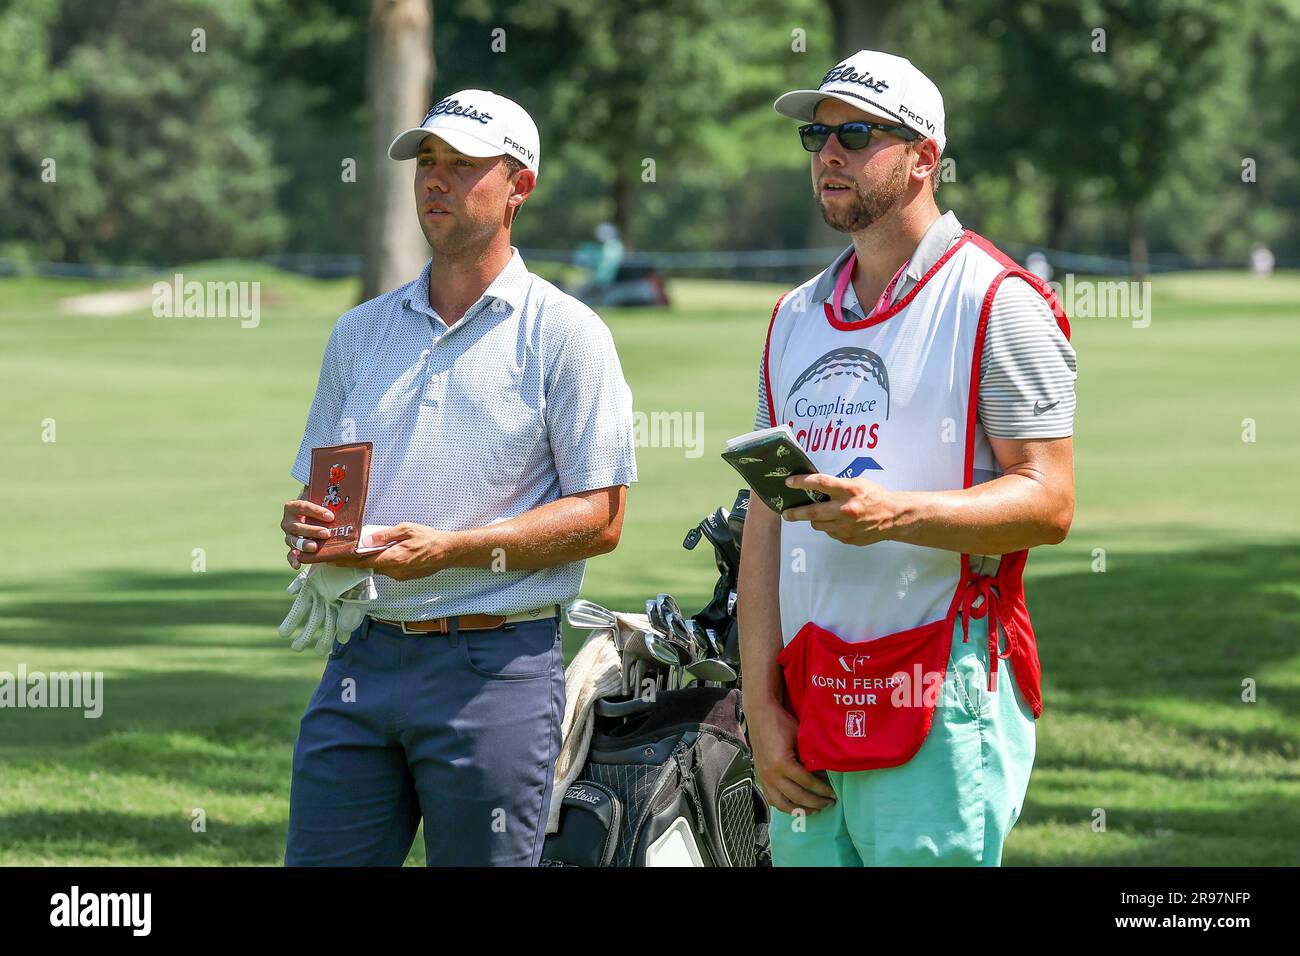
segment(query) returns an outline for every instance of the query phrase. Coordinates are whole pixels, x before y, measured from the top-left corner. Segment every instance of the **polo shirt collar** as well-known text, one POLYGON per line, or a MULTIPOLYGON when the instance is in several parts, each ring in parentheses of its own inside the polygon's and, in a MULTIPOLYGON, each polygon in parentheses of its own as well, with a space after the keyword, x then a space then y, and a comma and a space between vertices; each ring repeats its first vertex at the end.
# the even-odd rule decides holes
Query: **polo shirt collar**
MULTIPOLYGON (((517 248, 511 246, 511 259, 485 290, 479 301, 466 314, 467 319, 475 312, 479 303, 498 299, 516 310, 524 303, 528 284, 528 271, 517 248)), ((432 262, 431 257, 424 266, 419 277, 407 286, 402 295, 403 305, 430 318, 437 316, 428 301, 428 291, 432 262)))
POLYGON ((954 241, 961 235, 963 228, 954 213, 950 210, 931 224, 916 247, 907 267, 906 277, 918 282, 948 250, 954 241))
POLYGON ((528 281, 528 273, 518 249, 511 246, 512 255, 507 264, 486 289, 484 295, 489 298, 501 299, 513 309, 519 308, 524 302, 528 281))
MULTIPOLYGON (((929 226, 913 253, 906 268, 905 277, 915 282, 919 281, 947 251, 953 242, 962 234, 963 227, 953 212, 948 211, 929 226)), ((814 287, 813 298, 818 301, 829 301, 833 293, 835 281, 854 248, 851 244, 839 254, 831 265, 822 275, 814 287)), ((851 283, 846 291, 845 308, 858 314, 862 312, 851 283)))

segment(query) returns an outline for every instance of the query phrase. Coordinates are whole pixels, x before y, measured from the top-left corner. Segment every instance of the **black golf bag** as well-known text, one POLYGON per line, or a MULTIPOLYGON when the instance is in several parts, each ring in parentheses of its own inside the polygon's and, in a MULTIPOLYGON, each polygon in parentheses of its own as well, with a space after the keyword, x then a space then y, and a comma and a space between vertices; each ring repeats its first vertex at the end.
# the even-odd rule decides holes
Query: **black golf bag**
POLYGON ((692 687, 659 694, 652 703, 634 699, 598 715, 584 771, 565 793, 558 832, 546 839, 541 866, 770 866, 767 804, 760 790, 741 723, 740 692, 734 688, 692 687))
MULTIPOLYGON (((548 837, 543 851, 542 866, 771 866, 768 836, 769 808, 759 786, 745 730, 738 686, 696 686, 658 692, 652 699, 604 700, 596 702, 594 733, 583 770, 564 795, 558 832, 548 837)), ((740 662, 734 610, 743 523, 750 495, 746 488, 739 493, 730 512, 720 508, 689 533, 682 545, 690 551, 706 536, 714 548, 719 577, 711 602, 693 618, 723 637, 723 657, 739 672, 740 662)))

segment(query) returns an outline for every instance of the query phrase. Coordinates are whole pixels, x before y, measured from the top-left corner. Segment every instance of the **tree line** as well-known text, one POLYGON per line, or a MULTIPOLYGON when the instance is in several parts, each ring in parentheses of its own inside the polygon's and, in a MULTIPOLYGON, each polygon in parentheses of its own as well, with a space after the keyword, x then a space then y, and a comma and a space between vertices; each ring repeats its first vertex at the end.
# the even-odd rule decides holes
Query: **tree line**
MULTIPOLYGON (((290 252, 363 253, 368 263, 400 260, 414 230, 405 169, 384 159, 380 145, 444 94, 466 87, 492 88, 521 102, 539 122, 544 156, 538 191, 515 229, 521 245, 564 249, 586 239, 599 221, 614 221, 630 248, 666 250, 788 248, 835 244, 812 208, 806 154, 770 102, 784 89, 813 85, 841 55, 867 46, 909 56, 945 94, 950 161, 937 198, 971 226, 1003 240, 1129 257, 1139 272, 1149 251, 1243 261, 1254 243, 1268 244, 1283 261, 1300 257, 1300 0, 1022 0, 549 0, 545 2, 360 0, 9 0, 0 11, 0 258, 155 264, 290 252)), ((376 266, 366 285, 388 281, 376 266)))

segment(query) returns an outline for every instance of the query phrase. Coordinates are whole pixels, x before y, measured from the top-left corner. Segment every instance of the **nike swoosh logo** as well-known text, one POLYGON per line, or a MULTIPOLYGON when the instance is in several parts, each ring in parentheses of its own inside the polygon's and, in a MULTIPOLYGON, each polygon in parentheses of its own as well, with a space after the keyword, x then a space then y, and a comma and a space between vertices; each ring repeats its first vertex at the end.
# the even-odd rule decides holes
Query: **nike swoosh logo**
POLYGON ((1057 400, 1047 404, 1036 401, 1034 406, 1033 413, 1035 416, 1040 415, 1050 410, 1058 405, 1060 400, 1057 400))

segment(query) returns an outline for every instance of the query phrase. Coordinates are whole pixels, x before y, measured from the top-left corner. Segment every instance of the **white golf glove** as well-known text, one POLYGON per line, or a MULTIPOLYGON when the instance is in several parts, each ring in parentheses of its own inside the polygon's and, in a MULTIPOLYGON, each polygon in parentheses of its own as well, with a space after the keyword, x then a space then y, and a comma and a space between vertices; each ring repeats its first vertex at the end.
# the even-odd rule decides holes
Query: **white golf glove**
POLYGON ((287 589, 288 593, 297 595, 293 605, 279 628, 280 635, 287 638, 302 629, 290 645, 294 651, 301 651, 317 636, 316 652, 327 655, 333 648, 333 642, 346 643, 352 633, 360 624, 370 603, 377 596, 372 569, 339 567, 327 564, 311 564, 301 571, 287 589))

